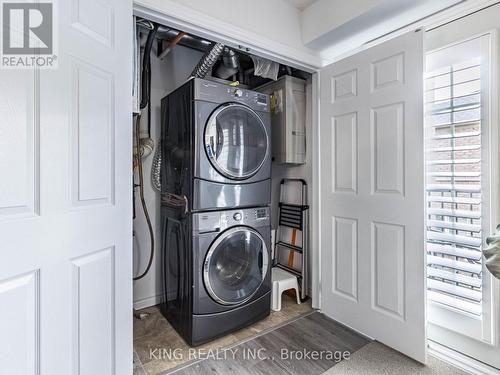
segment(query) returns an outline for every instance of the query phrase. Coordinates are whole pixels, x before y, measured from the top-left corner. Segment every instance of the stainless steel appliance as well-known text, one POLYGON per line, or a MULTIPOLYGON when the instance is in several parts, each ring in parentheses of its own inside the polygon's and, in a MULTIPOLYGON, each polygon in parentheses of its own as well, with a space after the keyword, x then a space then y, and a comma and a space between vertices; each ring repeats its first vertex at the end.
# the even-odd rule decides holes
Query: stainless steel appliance
POLYGON ((270 311, 270 268, 271 264, 270 217, 268 207, 253 208, 195 213, 184 218, 167 215, 164 222, 165 230, 165 250, 167 255, 163 262, 165 301, 161 306, 161 310, 174 327, 190 345, 198 345, 257 321, 268 315, 270 311))
POLYGON ((162 100, 162 132, 161 136, 163 161, 163 168, 161 185, 164 192, 187 197, 189 211, 199 211, 226 208, 265 205, 270 203, 271 154, 271 137, 269 103, 268 95, 227 85, 209 80, 195 78, 190 80, 162 100))

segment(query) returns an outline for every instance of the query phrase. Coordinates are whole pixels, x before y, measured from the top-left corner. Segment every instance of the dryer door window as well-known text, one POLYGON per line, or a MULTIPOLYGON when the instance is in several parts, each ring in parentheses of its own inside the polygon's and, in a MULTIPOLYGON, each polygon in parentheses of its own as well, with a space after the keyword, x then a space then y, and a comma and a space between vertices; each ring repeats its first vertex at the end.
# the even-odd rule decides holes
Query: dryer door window
POLYGON ((251 177, 260 169, 266 159, 269 149, 269 141, 267 132, 263 123, 258 114, 249 108, 241 104, 231 103, 222 106, 215 110, 208 120, 205 130, 205 148, 208 156, 216 170, 226 177, 234 179, 243 179, 251 177))
POLYGON ((256 231, 247 227, 235 227, 226 231, 217 238, 211 246, 206 256, 203 269, 204 282, 208 293, 216 302, 226 305, 240 304, 250 299, 261 285, 267 273, 268 265, 268 252, 262 236, 256 231))

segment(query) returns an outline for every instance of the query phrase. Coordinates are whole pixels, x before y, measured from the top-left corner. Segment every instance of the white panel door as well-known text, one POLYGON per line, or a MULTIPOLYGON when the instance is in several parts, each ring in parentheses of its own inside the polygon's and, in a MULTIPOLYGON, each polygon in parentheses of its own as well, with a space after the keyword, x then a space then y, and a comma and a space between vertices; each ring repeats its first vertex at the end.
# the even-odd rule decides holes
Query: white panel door
POLYGON ((423 155, 423 37, 420 31, 409 33, 354 55, 323 69, 320 73, 321 205, 322 309, 329 316, 421 362, 426 361, 425 306, 424 190, 423 155))
POLYGON ((91 375, 132 374, 132 304, 131 247, 132 243, 131 172, 132 129, 131 116, 132 0, 61 0, 54 3, 55 34, 58 39, 58 68, 53 70, 0 70, 0 222, 0 373, 21 375, 91 375))

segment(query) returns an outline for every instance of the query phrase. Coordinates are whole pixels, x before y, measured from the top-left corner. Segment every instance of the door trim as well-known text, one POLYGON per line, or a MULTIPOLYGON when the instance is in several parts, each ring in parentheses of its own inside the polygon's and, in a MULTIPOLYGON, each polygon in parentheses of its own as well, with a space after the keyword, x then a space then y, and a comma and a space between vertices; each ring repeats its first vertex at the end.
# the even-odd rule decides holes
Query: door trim
POLYGON ((438 359, 466 372, 483 375, 498 375, 498 371, 494 368, 461 353, 430 340, 428 340, 428 354, 433 357, 438 359))

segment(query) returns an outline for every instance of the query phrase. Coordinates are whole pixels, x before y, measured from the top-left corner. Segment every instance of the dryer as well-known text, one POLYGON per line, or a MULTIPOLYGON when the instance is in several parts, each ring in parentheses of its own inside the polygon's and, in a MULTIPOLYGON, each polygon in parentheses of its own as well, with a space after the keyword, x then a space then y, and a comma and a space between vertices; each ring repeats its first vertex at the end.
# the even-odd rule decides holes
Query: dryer
POLYGON ((169 212, 164 212, 165 238, 163 252, 163 288, 166 292, 161 307, 162 312, 189 345, 198 345, 258 321, 270 314, 271 283, 270 276, 271 256, 269 207, 263 207, 195 213, 184 217, 180 211, 176 218, 171 208, 162 207, 169 212))
POLYGON ((204 79, 195 78, 190 80, 162 100, 162 118, 161 141, 164 160, 162 164, 162 192, 186 196, 190 211, 197 211, 227 208, 266 205, 270 204, 271 150, 271 139, 269 99, 268 95, 204 79))

